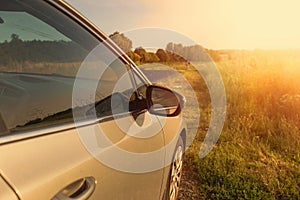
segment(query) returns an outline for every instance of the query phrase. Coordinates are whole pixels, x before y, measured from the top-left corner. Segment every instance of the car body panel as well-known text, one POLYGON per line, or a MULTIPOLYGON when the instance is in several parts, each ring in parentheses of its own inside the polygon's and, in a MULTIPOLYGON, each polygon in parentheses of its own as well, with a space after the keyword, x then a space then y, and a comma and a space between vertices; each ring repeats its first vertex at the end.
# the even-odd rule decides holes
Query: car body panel
MULTIPOLYGON (((83 145, 76 129, 71 130, 8 144, 0 146, 0 168, 4 173, 6 178, 12 185, 12 186, 19 195, 21 199, 50 199, 62 189, 69 184, 78 179, 91 176, 95 178, 97 182, 96 189, 92 197, 97 200, 97 196, 106 199, 156 199, 160 196, 161 183, 163 175, 163 169, 152 172, 141 174, 126 173, 121 171, 115 170, 101 163, 92 156, 83 145)), ((128 147, 128 150, 141 151, 145 151, 145 146, 136 147, 136 141, 131 139, 121 142, 121 146, 128 147)), ((112 134, 117 129, 111 129, 113 121, 109 121, 91 126, 102 126, 105 131, 107 126, 110 130, 112 134)), ((162 147, 162 139, 157 138, 158 145, 162 147)), ((151 150, 155 145, 147 145, 151 150)), ((89 135, 95 133, 85 133, 89 135)))
POLYGON ((18 200, 18 196, 16 195, 12 189, 13 188, 10 188, 8 184, 2 177, 1 175, 0 178, 0 183, 1 199, 17 200, 18 200))
POLYGON ((78 136, 74 130, 70 130, 56 134, 49 135, 32 139, 21 141, 0 146, 0 152, 1 156, 0 166, 7 180, 12 183, 12 186, 19 195, 21 199, 49 199, 70 183, 82 177, 90 176, 97 168, 98 164, 82 146, 78 136))
MULTIPOLYGON (((29 113, 38 108, 42 102, 47 102, 47 113, 54 113, 67 109, 70 103, 73 81, 66 77, 51 75, 43 76, 35 74, 24 74, 20 73, 10 74, 1 73, 0 85, 6 84, 7 88, 20 95, 20 99, 16 94, 14 99, 4 95, 0 96, 2 116, 12 115, 15 120, 6 118, 5 124, 9 124, 8 129, 17 126, 16 134, 4 133, 0 138, 0 164, 1 174, 5 180, 0 177, 0 198, 7 199, 21 198, 27 200, 38 199, 50 199, 70 184, 82 178, 93 177, 96 181, 96 188, 90 199, 160 199, 164 193, 170 167, 166 165, 170 162, 179 134, 186 128, 180 116, 165 118, 152 115, 146 109, 139 113, 133 113, 129 112, 116 118, 106 117, 77 124, 68 123, 46 127, 41 127, 37 124, 32 125, 39 127, 33 130, 22 127, 27 121, 20 116, 25 113, 32 115, 32 119, 46 117, 42 114, 29 113), (98 159, 99 155, 112 156, 116 147, 129 153, 142 154, 163 150, 152 160, 159 163, 161 167, 151 171, 147 170, 143 173, 141 168, 139 173, 132 173, 122 169, 122 165, 133 165, 136 163, 122 162, 118 167, 113 167, 98 159), (102 141, 101 132, 113 143, 112 148, 102 152, 93 152, 84 138, 89 136, 101 146, 102 141), (134 125, 143 129, 139 133, 131 134, 127 125, 134 125), (159 123, 149 126, 153 119, 158 119, 159 123), (152 137, 143 138, 150 132, 156 133, 152 137), (56 92, 46 95, 42 94, 51 90, 56 92), (171 144, 168 150, 164 149, 167 144, 171 144), (121 129, 119 124, 126 125, 121 129), (32 93, 25 93, 36 90, 32 93)), ((64 2, 59 0, 46 1, 78 23, 106 45, 119 58, 130 67, 141 80, 147 85, 151 84, 148 80, 128 57, 108 38, 95 26, 64 2)), ((152 163, 151 159, 145 162, 152 163)))
POLYGON ((163 195, 166 190, 167 183, 169 178, 169 174, 171 167, 170 165, 172 164, 174 152, 177 142, 180 136, 186 143, 186 132, 187 128, 186 124, 184 120, 180 113, 180 115, 173 117, 163 118, 165 117, 158 117, 158 119, 162 122, 163 126, 165 145, 166 153, 165 158, 164 177, 162 183, 162 187, 161 194, 162 196, 163 195))

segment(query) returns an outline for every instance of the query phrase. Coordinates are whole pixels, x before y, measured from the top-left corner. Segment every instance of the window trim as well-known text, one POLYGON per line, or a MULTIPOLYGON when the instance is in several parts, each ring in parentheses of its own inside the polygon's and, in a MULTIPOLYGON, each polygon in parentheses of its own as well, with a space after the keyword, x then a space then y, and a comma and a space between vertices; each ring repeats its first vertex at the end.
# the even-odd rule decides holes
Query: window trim
POLYGON ((36 138, 49 135, 63 133, 66 131, 70 131, 75 130, 75 129, 97 124, 114 119, 117 119, 129 116, 133 115, 132 114, 131 112, 127 112, 125 113, 121 113, 119 114, 102 117, 97 119, 78 122, 73 123, 73 122, 68 123, 56 126, 43 128, 29 131, 21 132, 10 135, 5 135, 0 137, 0 146, 3 145, 7 144, 21 141, 29 139, 36 138))

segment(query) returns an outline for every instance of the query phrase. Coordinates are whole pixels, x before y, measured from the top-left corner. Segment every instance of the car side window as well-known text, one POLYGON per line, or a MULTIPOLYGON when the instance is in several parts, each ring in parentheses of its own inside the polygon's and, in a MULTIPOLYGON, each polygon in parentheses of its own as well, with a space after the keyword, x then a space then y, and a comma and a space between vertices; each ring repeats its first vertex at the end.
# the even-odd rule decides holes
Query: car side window
POLYGON ((130 105, 130 110, 133 112, 139 112, 143 110, 148 109, 148 107, 146 97, 146 92, 148 85, 140 76, 138 76, 136 71, 132 70, 131 69, 131 74, 135 83, 135 94, 137 95, 136 100, 137 101, 132 101, 132 103, 130 105))
MULTIPOLYGON (((106 68, 100 80, 87 77, 78 77, 78 71, 83 65, 91 60, 86 61, 89 55, 102 43, 74 21, 44 1, 32 0, 4 0, 0 2, 0 47, 0 136, 15 133, 51 127, 73 122, 73 116, 72 112, 73 106, 72 97, 73 87, 75 82, 78 78, 82 80, 82 90, 88 89, 85 84, 92 81, 100 82, 96 88, 95 100, 90 101, 96 104, 97 117, 106 116, 111 114, 111 110, 102 110, 100 102, 104 102, 112 96, 132 99, 134 92, 133 86, 125 64, 117 56, 110 62, 106 64, 106 68), (118 95, 112 95, 115 91, 118 95), (116 89, 117 84, 119 88, 116 89)), ((92 106, 90 102, 79 104, 80 112, 86 112, 92 106)), ((100 52, 96 58, 105 63, 106 56, 100 52)), ((96 65, 89 69, 93 75, 93 70, 97 71, 100 66, 96 65)), ((125 110, 116 109, 116 112, 125 112, 125 110)))

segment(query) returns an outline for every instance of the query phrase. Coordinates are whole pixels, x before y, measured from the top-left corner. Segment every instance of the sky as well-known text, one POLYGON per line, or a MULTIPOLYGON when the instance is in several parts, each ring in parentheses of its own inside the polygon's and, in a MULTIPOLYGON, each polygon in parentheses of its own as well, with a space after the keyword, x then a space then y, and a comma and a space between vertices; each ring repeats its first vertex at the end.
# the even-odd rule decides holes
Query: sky
MULTIPOLYGON (((140 29, 146 27, 155 27, 165 29, 172 30, 185 36, 206 48, 217 49, 300 49, 300 28, 299 24, 300 16, 300 1, 298 0, 226 0, 133 0, 126 1, 122 0, 111 0, 107 1, 93 0, 67 0, 70 4, 87 17, 105 33, 110 34, 117 31, 126 33, 136 29, 140 29)), ((134 45, 138 46, 142 44, 141 39, 129 38, 134 41, 134 45)), ((153 40, 158 39, 153 36, 153 40)))
POLYGON ((1 31, 0 38, 0 43, 6 40, 9 41, 11 40, 11 34, 13 33, 18 35, 20 39, 25 40, 34 40, 32 39, 40 40, 69 40, 69 39, 50 26, 44 22, 36 18, 29 14, 24 12, 0 11, 0 16, 3 22, 0 26, 1 31))

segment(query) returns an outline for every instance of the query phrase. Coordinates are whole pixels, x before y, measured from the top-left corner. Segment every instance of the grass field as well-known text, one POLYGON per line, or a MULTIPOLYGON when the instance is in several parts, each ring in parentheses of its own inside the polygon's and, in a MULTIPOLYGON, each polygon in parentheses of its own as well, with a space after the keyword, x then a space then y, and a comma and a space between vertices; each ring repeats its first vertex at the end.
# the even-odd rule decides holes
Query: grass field
MULTIPOLYGON (((198 199, 300 199, 300 114, 300 51, 267 51, 258 50, 254 51, 230 51, 230 58, 224 59, 216 63, 222 75, 227 95, 227 112, 225 124, 220 138, 217 144, 209 155, 202 159, 197 156, 209 124, 211 110, 209 93, 204 82, 192 67, 187 67, 183 64, 169 64, 174 68, 180 71, 189 82, 194 89, 198 98, 201 115, 199 127, 195 140, 186 153, 186 171, 192 172, 189 178, 194 180, 196 184, 194 195, 198 199)), ((189 125, 193 120, 193 107, 187 107, 185 114, 189 125)))

